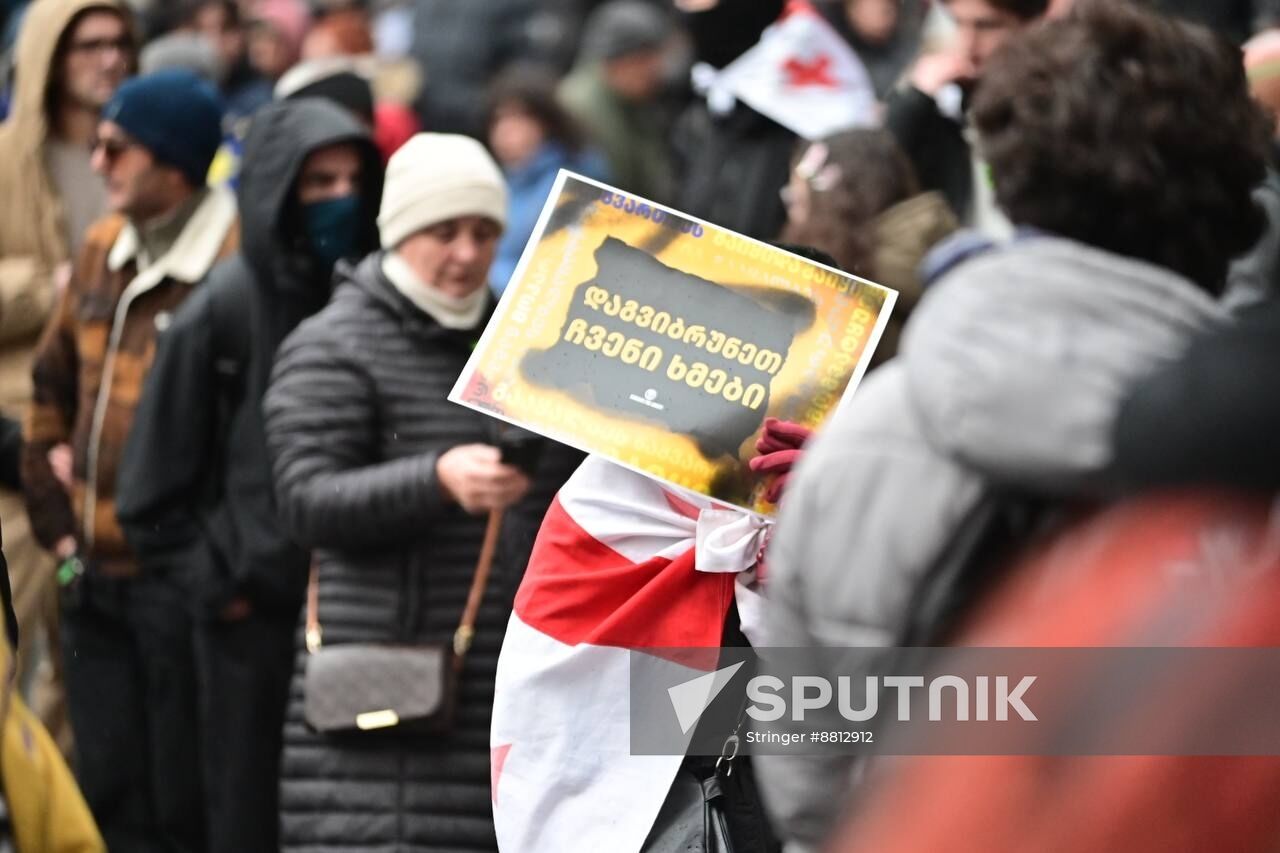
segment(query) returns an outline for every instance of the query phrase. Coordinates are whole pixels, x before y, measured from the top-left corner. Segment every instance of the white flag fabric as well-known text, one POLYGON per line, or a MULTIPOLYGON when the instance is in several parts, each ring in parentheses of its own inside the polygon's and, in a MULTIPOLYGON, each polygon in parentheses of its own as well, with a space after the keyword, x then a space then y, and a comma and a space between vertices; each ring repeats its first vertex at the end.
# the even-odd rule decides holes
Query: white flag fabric
POLYGON ((781 18, 763 33, 761 41, 724 69, 711 85, 712 91, 727 92, 805 139, 815 140, 845 129, 879 125, 879 109, 870 77, 854 50, 807 0, 790 0, 781 18))
POLYGON ((630 756, 629 656, 632 649, 718 648, 730 602, 737 596, 746 621, 752 595, 736 578, 756 562, 769 523, 748 513, 713 506, 710 501, 671 488, 597 457, 589 457, 559 492, 545 519, 517 597, 498 665, 491 736, 492 798, 499 848, 506 853, 638 853, 678 772, 681 756, 630 756))

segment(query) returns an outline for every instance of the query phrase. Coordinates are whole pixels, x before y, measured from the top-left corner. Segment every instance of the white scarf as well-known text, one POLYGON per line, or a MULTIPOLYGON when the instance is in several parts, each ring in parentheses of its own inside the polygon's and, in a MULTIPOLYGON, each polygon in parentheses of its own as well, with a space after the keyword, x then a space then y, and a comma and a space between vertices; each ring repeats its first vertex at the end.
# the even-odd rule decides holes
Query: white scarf
POLYGON ((405 260, 394 251, 389 251, 384 254, 381 266, 382 271, 392 285, 417 307, 445 328, 455 330, 473 329, 478 325, 483 315, 487 299, 487 287, 481 286, 470 295, 460 298, 452 297, 423 282, 405 260))

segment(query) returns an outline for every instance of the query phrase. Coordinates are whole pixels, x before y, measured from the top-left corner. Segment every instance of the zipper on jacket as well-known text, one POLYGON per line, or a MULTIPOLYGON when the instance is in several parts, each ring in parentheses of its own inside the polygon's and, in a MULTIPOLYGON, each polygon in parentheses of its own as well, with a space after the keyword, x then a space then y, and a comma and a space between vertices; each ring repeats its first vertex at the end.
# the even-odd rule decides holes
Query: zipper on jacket
POLYGON ((86 551, 91 551, 95 540, 96 497, 101 435, 110 401, 113 371, 129 308, 137 297, 159 285, 166 278, 162 267, 153 266, 135 277, 123 292, 115 313, 96 398, 88 446, 88 467, 84 505, 83 531, 86 551))

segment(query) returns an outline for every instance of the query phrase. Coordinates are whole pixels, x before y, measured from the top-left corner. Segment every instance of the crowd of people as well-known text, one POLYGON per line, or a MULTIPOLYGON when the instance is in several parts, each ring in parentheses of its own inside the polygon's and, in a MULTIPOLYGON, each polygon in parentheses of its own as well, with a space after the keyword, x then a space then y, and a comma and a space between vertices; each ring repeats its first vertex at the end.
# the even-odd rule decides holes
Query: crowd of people
MULTIPOLYGON (((501 770, 490 740, 507 630, 527 565, 575 552, 562 527, 574 484, 618 483, 618 495, 662 494, 658 485, 550 440, 513 455, 511 430, 446 399, 510 280, 562 167, 888 286, 900 295, 862 386, 819 432, 769 421, 753 466, 781 503, 775 531, 754 524, 738 583, 759 601, 758 621, 740 603, 711 626, 716 642, 816 648, 945 644, 993 632, 1006 645, 1052 644, 1001 590, 1040 571, 1021 560, 1029 544, 1078 533, 1079 518, 1125 537, 1116 508, 1214 529, 1236 506, 1271 538, 1265 507, 1280 483, 1280 396, 1266 390, 1280 343, 1280 180, 1276 176, 1280 6, 1275 0, 7 0, 0 9, 8 76, 0 100, 0 504, 6 627, 0 646, 0 851, 478 851, 559 852, 577 836, 598 839, 617 803, 558 803, 590 792, 545 780, 539 827, 495 828, 501 770), (860 125, 813 137, 713 82, 779 19, 816 13, 864 69, 876 109, 860 125), (367 649, 454 648, 444 729, 335 730, 328 722, 346 693, 414 691, 395 677, 440 678, 435 669, 382 670, 367 649), (324 651, 353 652, 337 688, 317 675, 324 651), (1150 496, 1172 488, 1203 502, 1187 510, 1150 496)), ((1227 800, 1195 797, 1194 778, 1231 779, 1247 809, 1231 849, 1270 849, 1280 842, 1277 763, 1160 764, 1151 784, 1186 794, 1157 814, 1186 831, 1141 840, 1135 821, 1156 819, 1135 785, 1085 813, 1032 785, 1026 798, 1064 823, 944 795, 998 786, 1025 766, 916 762, 893 768, 830 755, 741 758, 718 842, 700 819, 680 821, 684 778, 714 779, 717 768, 691 759, 620 850, 918 850, 990 830, 966 849, 1169 849, 1223 824, 1227 800)), ((1279 604, 1274 563, 1232 573, 1181 551, 1180 577, 1237 595, 1199 599, 1214 615, 1279 604)), ((687 572, 697 562, 692 527, 665 538, 621 515, 611 523, 635 565, 687 542, 687 572)), ((607 571, 561 606, 618 599, 607 571)), ((1073 598, 1108 599, 1108 571, 1083 572, 1073 598)), ((1135 559, 1105 569, 1163 580, 1166 564, 1135 559)), ((1074 645, 1121 643, 1072 623, 1074 645)), ((593 673, 568 671, 562 685, 571 696, 593 673)), ((1132 524, 1144 537, 1174 535, 1169 526, 1132 524)), ((1097 569, 1103 548, 1075 558, 1097 569)), ((1261 627, 1252 644, 1277 645, 1261 627)))

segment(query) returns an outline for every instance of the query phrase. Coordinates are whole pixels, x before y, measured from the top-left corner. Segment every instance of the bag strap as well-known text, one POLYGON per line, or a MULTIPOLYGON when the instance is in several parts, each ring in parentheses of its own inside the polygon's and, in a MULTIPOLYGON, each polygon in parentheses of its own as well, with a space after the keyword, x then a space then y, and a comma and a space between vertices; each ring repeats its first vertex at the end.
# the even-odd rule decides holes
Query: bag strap
MULTIPOLYGON (((484 538, 463 614, 453 639, 454 667, 460 669, 474 637, 474 628, 491 572, 504 514, 504 510, 490 510, 484 538)), ((318 610, 319 588, 317 559, 312 557, 307 587, 304 637, 308 653, 315 653, 322 647, 322 631, 318 610)))
POLYGON ((474 628, 490 574, 496 550, 496 546, 504 515, 504 510, 498 509, 490 511, 480 554, 477 563, 463 616, 454 636, 453 647, 456 667, 460 668, 463 660, 470 648, 474 637, 474 628))
POLYGON ((306 595, 306 609, 304 634, 306 647, 309 654, 318 652, 322 644, 322 632, 318 612, 318 563, 314 554, 311 560, 306 595))
POLYGON ((913 589, 909 608, 895 645, 902 647, 919 647, 944 645, 982 595, 1001 578, 1015 555, 1053 522, 1056 506, 1050 501, 1027 494, 1004 491, 990 491, 983 494, 952 533, 947 544, 913 589))

